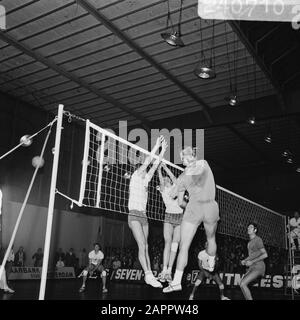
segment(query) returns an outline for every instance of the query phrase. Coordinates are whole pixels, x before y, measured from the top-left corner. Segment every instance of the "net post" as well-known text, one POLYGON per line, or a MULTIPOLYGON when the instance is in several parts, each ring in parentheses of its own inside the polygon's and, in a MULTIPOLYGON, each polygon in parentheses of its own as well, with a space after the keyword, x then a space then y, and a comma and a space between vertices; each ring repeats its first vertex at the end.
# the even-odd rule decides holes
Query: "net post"
POLYGON ((55 194, 57 177, 59 158, 59 154, 61 135, 63 115, 64 105, 59 104, 58 111, 58 117, 57 122, 55 143, 54 156, 52 169, 52 173, 50 190, 49 203, 47 217, 47 222, 45 239, 44 250, 44 256, 42 268, 41 281, 39 295, 39 300, 44 300, 45 294, 47 275, 49 257, 51 240, 51 233, 52 229, 53 217, 55 198, 55 194))
POLYGON ((98 208, 100 207, 101 191, 102 181, 103 165, 104 151, 104 147, 106 135, 103 132, 102 134, 101 141, 101 145, 99 163, 99 173, 98 177, 97 194, 97 198, 96 207, 98 208))
POLYGON ((84 154, 82 166, 81 185, 79 200, 79 203, 82 204, 83 202, 85 192, 86 178, 88 163, 88 159, 90 140, 90 121, 86 119, 85 141, 84 150, 84 154))

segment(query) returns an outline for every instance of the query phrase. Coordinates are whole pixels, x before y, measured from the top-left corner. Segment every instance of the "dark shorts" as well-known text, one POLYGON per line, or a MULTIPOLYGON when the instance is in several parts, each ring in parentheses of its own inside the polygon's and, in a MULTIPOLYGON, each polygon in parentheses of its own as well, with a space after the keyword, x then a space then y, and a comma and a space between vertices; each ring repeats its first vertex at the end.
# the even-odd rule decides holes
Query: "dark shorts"
POLYGON ((210 200, 206 202, 196 201, 190 201, 187 205, 186 209, 183 216, 183 221, 189 222, 195 225, 200 225, 202 221, 203 222, 205 223, 212 224, 216 223, 220 218, 219 217, 219 208, 218 203, 214 200, 210 200))
POLYGON ((173 225, 174 227, 181 224, 183 217, 183 213, 176 214, 172 213, 167 213, 166 211, 164 221, 165 223, 169 223, 173 225))
POLYGON ((85 269, 91 274, 96 271, 99 271, 101 274, 104 270, 104 268, 102 264, 100 264, 97 268, 97 266, 93 264, 89 264, 89 266, 85 269))
POLYGON ((201 279, 202 280, 204 278, 208 278, 209 280, 213 280, 218 276, 218 272, 219 271, 215 270, 211 272, 207 271, 209 270, 204 269, 200 269, 199 273, 198 274, 197 279, 201 279))
POLYGON ((248 274, 252 272, 254 272, 258 273, 258 276, 263 276, 265 275, 266 267, 264 262, 262 261, 260 261, 252 265, 248 268, 244 277, 248 274))
POLYGON ((147 212, 144 212, 136 210, 130 210, 128 216, 128 223, 131 228, 131 222, 134 221, 139 221, 141 225, 148 225, 148 219, 146 213, 147 212))

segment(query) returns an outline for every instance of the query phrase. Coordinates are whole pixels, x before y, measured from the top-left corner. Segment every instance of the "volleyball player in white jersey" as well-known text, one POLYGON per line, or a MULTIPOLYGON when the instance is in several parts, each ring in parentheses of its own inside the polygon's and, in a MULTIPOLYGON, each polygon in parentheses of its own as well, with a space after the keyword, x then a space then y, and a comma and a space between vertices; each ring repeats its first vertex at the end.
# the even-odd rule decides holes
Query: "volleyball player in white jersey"
POLYGON ((104 258, 104 254, 103 253, 100 249, 100 244, 95 242, 94 246, 94 250, 90 251, 88 256, 89 258, 89 264, 82 272, 83 278, 83 282, 81 287, 78 292, 82 292, 85 291, 86 286, 86 282, 88 274, 92 275, 95 271, 99 271, 101 275, 102 281, 102 286, 103 284, 102 291, 103 293, 107 293, 108 291, 106 287, 106 278, 107 274, 103 266, 102 262, 104 258))
POLYGON ((163 269, 158 279, 162 282, 168 281, 168 282, 172 281, 171 272, 172 274, 172 269, 176 256, 180 239, 180 226, 183 214, 183 210, 178 204, 177 199, 172 199, 171 194, 176 186, 176 178, 171 171, 165 164, 166 163, 161 163, 158 169, 159 178, 160 182, 160 190, 166 208, 165 213, 164 229, 163 229, 165 245, 164 244, 163 261, 163 269), (167 176, 163 177, 162 172, 162 167, 167 174, 167 176))
POLYGON ((138 245, 138 257, 145 274, 145 282, 154 287, 162 287, 161 283, 156 280, 151 270, 151 265, 148 250, 148 242, 149 226, 146 211, 148 196, 148 185, 152 178, 159 164, 162 159, 167 147, 167 144, 162 135, 157 140, 155 145, 150 154, 141 166, 135 170, 130 180, 128 210, 129 208, 128 220, 128 224, 138 245), (148 166, 152 163, 153 157, 161 145, 161 151, 158 159, 152 164, 151 169, 147 172, 148 166))

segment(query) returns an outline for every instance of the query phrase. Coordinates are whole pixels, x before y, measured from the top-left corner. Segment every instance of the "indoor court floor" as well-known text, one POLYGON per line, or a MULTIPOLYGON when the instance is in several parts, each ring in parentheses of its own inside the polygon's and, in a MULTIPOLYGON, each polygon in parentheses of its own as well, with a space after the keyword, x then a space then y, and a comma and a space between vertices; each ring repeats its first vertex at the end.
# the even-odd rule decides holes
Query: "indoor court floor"
MULTIPOLYGON (((71 279, 67 280, 48 280, 45 299, 48 300, 146 300, 188 300, 192 287, 184 287, 181 292, 175 292, 168 294, 164 294, 161 289, 153 288, 144 284, 117 282, 111 282, 107 285, 109 292, 103 295, 101 291, 102 288, 98 281, 92 281, 88 283, 85 292, 79 293, 78 291, 81 285, 81 280, 77 279, 71 279)), ((7 294, 0 290, 0 299, 5 300, 37 300, 39 291, 39 281, 33 280, 26 280, 22 281, 10 281, 11 287, 15 290, 15 294, 7 294)), ((264 289, 263 288, 251 288, 254 300, 291 300, 291 295, 284 295, 284 290, 278 289, 264 289)), ((195 295, 195 300, 219 300, 219 295, 218 288, 213 286, 205 287, 200 287, 195 295)), ((237 288, 227 288, 225 292, 227 297, 233 300, 244 300, 241 291, 237 288)))

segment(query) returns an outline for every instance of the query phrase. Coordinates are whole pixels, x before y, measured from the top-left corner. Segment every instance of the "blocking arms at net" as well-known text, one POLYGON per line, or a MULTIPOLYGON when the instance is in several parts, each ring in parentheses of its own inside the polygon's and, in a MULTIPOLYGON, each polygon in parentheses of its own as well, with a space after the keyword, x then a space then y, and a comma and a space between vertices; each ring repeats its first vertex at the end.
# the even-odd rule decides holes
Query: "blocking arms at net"
POLYGON ((147 175, 150 181, 155 172, 160 162, 161 162, 165 152, 167 148, 167 144, 163 136, 160 136, 157 140, 155 145, 152 150, 150 154, 145 160, 142 166, 138 169, 140 173, 146 170, 150 163, 151 163, 156 152, 159 148, 160 146, 162 147, 158 160, 157 158, 149 171, 147 175))

